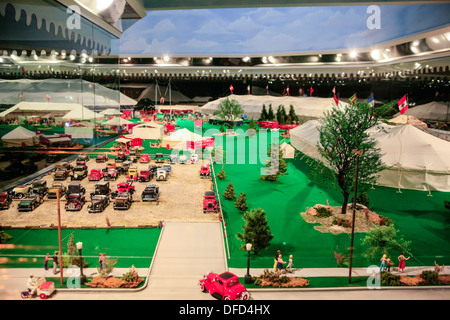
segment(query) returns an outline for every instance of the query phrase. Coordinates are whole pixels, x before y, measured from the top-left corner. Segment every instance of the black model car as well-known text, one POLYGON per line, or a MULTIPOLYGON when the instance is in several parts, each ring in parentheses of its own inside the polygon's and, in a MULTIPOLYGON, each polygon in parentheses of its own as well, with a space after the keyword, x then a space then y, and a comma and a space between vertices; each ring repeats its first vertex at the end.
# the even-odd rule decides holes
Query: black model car
POLYGON ((70 164, 66 162, 61 163, 55 164, 54 180, 57 181, 63 181, 70 176, 70 170, 72 169, 70 164))
POLYGON ((38 194, 29 193, 21 200, 17 207, 19 212, 28 211, 32 211, 41 204, 43 203, 43 198, 38 194))
POLYGON ((142 200, 143 201, 147 202, 148 201, 158 201, 160 194, 159 188, 158 186, 154 184, 151 184, 147 186, 146 187, 143 191, 141 196, 142 200))
POLYGON ((96 184, 94 188, 94 193, 93 191, 90 195, 92 199, 93 196, 100 195, 104 195, 109 196, 111 191, 109 181, 103 181, 96 183, 96 184))
POLYGON ((71 181, 76 180, 83 180, 88 175, 88 171, 86 167, 87 166, 77 165, 73 170, 70 175, 71 177, 71 181))
POLYGON ((91 213, 98 213, 103 212, 105 208, 109 205, 110 201, 110 199, 108 195, 94 195, 92 196, 91 197, 91 204, 88 205, 88 212, 91 213))
POLYGON ((125 161, 127 161, 127 155, 124 153, 126 152, 120 151, 116 157, 115 160, 116 163, 121 163, 125 161))
POLYGON ((109 160, 109 156, 105 153, 101 153, 103 154, 99 154, 96 158, 96 162, 99 163, 103 163, 108 161, 109 160))
POLYGON ((164 162, 164 157, 163 153, 156 153, 155 157, 155 161, 156 163, 160 163, 164 162))
POLYGON ((42 197, 46 195, 48 192, 47 182, 44 180, 37 180, 32 183, 30 193, 38 194, 42 197))
POLYGON ((48 199, 57 199, 57 193, 59 190, 59 193, 60 197, 61 197, 66 194, 67 190, 67 187, 62 183, 52 183, 51 187, 49 189, 48 195, 48 199))
POLYGON ((77 161, 83 161, 87 162, 91 159, 90 158, 88 154, 80 154, 77 158, 76 162, 77 161))
POLYGON ((113 207, 116 210, 127 210, 131 207, 132 201, 132 197, 131 193, 123 192, 125 193, 120 193, 115 199, 113 207))
POLYGON ((80 183, 72 183, 68 185, 66 195, 66 197, 67 199, 70 194, 85 194, 86 191, 84 187, 82 187, 80 183))

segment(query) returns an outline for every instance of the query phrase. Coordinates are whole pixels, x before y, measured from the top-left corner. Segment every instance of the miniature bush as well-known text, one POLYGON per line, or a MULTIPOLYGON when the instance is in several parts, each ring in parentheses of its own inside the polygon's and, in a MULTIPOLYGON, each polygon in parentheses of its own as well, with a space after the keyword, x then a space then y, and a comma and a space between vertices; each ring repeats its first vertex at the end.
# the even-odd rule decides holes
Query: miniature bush
POLYGON ((241 193, 238 197, 238 198, 235 203, 235 207, 240 211, 246 211, 248 208, 248 206, 245 193, 241 193))
POLYGON ((437 272, 428 270, 424 270, 421 275, 421 276, 427 283, 431 283, 432 284, 437 285, 441 283, 437 272))
POLYGON ((400 279, 401 277, 397 275, 394 275, 389 272, 381 272, 381 284, 389 286, 400 286, 401 284, 400 279))
POLYGON ((236 196, 234 191, 234 187, 231 182, 230 182, 226 188, 225 192, 224 193, 224 198, 228 200, 231 200, 235 198, 236 196))
POLYGON ((320 207, 316 208, 317 213, 317 217, 320 218, 326 218, 332 215, 332 212, 328 209, 326 207, 318 206, 320 207))
POLYGON ((0 231, 0 244, 4 244, 5 243, 13 238, 12 236, 3 231, 0 231))
POLYGON ((223 167, 217 175, 217 178, 221 180, 225 179, 226 177, 225 170, 224 172, 223 167))

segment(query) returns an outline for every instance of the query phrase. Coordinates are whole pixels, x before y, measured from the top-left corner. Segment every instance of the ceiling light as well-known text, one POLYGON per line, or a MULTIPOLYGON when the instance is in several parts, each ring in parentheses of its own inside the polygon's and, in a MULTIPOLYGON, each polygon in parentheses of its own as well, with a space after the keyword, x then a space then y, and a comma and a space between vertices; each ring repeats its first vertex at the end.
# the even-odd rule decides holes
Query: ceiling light
POLYGON ((375 60, 379 60, 380 58, 380 51, 376 49, 377 50, 372 50, 371 55, 371 57, 375 60))
POLYGON ((274 63, 274 58, 271 56, 269 56, 268 59, 270 63, 274 63))
POLYGON ((249 62, 250 61, 250 57, 246 56, 248 57, 244 57, 242 60, 245 62, 249 62))
POLYGON ((356 51, 351 51, 350 55, 352 58, 356 58, 357 55, 356 51))
POLYGON ((163 57, 163 60, 166 62, 170 61, 169 60, 169 55, 168 57, 167 55, 163 57))
POLYGON ((96 0, 95 3, 95 8, 100 12, 106 9, 111 6, 111 4, 115 1, 111 0, 96 0))

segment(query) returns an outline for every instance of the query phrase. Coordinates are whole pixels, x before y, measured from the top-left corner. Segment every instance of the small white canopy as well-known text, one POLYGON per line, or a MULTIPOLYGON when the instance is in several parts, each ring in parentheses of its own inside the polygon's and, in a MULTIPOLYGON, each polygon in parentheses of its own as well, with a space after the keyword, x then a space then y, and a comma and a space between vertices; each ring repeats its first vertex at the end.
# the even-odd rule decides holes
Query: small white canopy
POLYGON ((402 115, 400 115, 394 118, 389 120, 389 122, 397 124, 409 124, 415 126, 419 128, 424 129, 428 127, 427 124, 413 116, 404 114, 402 115))
POLYGON ((36 146, 39 142, 39 138, 36 133, 25 128, 20 126, 1 137, 3 147, 19 147, 23 145, 28 146, 36 146))
POLYGON ((185 141, 183 142, 190 141, 200 141, 204 138, 200 135, 192 132, 185 128, 177 130, 168 137, 165 138, 165 140, 170 141, 185 141))
POLYGON ((111 108, 107 108, 109 109, 106 109, 100 112, 99 113, 105 116, 119 116, 121 115, 121 111, 117 109, 111 108))
POLYGON ((103 125, 112 126, 120 126, 133 124, 133 122, 119 117, 116 117, 104 122, 103 125))
POLYGON ((164 134, 164 126, 156 123, 151 122, 147 122, 133 127, 132 130, 132 135, 136 137, 138 137, 142 139, 153 140, 158 140, 163 138, 164 134))
POLYGON ((293 147, 289 144, 285 142, 281 144, 280 148, 283 153, 283 158, 288 159, 293 159, 295 156, 295 148, 293 147))

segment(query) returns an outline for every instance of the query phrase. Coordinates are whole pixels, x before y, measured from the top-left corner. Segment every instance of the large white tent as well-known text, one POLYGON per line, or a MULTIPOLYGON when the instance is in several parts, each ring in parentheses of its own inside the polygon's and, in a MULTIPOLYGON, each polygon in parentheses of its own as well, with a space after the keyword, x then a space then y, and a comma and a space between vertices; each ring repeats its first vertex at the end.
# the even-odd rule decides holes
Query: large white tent
MULTIPOLYGON (((381 129, 373 128, 367 132, 374 138, 382 154, 382 160, 388 169, 382 171, 377 181, 377 185, 401 189, 450 192, 450 142, 437 138, 430 134, 408 124, 396 126, 382 124, 381 129)), ((319 138, 318 129, 320 125, 319 121, 309 121, 303 125, 291 130, 291 144, 302 153, 313 158, 322 161, 317 149, 319 138)))
POLYGON ((12 147, 31 146, 36 146, 39 142, 39 138, 36 133, 25 128, 20 126, 4 135, 1 139, 4 147, 12 147))
MULTIPOLYGON (((291 104, 294 108, 295 112, 297 116, 312 118, 320 118, 335 105, 333 98, 306 97, 294 96, 247 95, 234 95, 234 94, 207 103, 198 110, 204 114, 213 114, 217 109, 221 102, 227 99, 236 100, 242 107, 248 118, 256 120, 260 117, 263 105, 265 105, 267 110, 271 104, 274 112, 275 113, 279 105, 283 105, 288 113, 291 104)), ((344 102, 340 101, 338 105, 348 105, 344 102)))
POLYGON ((135 137, 142 138, 140 139, 157 140, 162 139, 164 135, 164 126, 156 123, 147 122, 149 123, 143 123, 132 128, 132 136, 135 137))
MULTIPOLYGON (((437 121, 441 121, 446 122, 450 121, 450 103, 434 101, 429 103, 421 105, 416 106, 408 109, 404 114, 405 115, 413 116, 421 120, 437 121)), ((400 115, 400 113, 396 113, 395 117, 400 115)))

